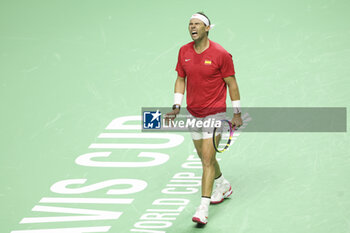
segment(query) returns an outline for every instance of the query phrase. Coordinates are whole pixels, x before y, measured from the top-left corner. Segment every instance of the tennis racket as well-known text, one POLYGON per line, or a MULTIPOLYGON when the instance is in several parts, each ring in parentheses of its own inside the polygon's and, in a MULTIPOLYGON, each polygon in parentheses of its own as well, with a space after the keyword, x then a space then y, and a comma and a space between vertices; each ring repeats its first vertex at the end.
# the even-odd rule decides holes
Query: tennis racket
POLYGON ((226 120, 221 120, 221 124, 220 127, 215 127, 213 133, 212 140, 213 138, 213 143, 214 147, 217 152, 221 153, 228 149, 231 143, 232 137, 234 133, 235 128, 230 121, 226 120))

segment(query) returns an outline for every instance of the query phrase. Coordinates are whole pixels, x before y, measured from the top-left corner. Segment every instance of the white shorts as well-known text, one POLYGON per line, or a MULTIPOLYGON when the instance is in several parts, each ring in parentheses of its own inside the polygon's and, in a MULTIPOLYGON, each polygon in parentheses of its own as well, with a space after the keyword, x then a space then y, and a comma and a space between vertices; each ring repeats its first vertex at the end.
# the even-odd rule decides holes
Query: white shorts
MULTIPOLYGON (((195 140, 205 139, 212 138, 213 132, 214 127, 206 127, 202 126, 204 127, 192 127, 188 130, 190 130, 192 139, 195 140)), ((211 121, 225 120, 226 118, 226 112, 223 112, 215 114, 206 116, 207 117, 201 118, 195 117, 189 113, 189 119, 187 120, 192 120, 204 122, 208 121, 213 122, 211 121)))

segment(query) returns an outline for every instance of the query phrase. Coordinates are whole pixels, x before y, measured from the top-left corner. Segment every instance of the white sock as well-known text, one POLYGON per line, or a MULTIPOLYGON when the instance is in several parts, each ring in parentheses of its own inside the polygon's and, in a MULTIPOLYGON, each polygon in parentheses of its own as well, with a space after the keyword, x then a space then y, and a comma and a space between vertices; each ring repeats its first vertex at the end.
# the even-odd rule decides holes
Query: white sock
POLYGON ((218 184, 222 184, 224 181, 225 180, 223 174, 221 174, 221 176, 219 178, 215 179, 215 183, 218 184))
POLYGON ((210 203, 211 199, 207 197, 202 197, 201 200, 200 206, 201 205, 207 208, 208 210, 210 203))

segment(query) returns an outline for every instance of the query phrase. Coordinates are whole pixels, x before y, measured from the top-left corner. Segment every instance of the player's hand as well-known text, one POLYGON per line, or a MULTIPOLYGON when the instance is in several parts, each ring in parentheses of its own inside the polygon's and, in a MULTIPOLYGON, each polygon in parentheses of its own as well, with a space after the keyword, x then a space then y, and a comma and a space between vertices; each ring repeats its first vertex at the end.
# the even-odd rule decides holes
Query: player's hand
POLYGON ((170 125, 171 122, 175 119, 177 114, 179 114, 180 110, 178 109, 174 109, 174 110, 170 112, 165 115, 165 121, 166 125, 170 125))
POLYGON ((241 113, 234 114, 234 118, 233 116, 231 123, 236 127, 240 127, 243 123, 242 122, 241 113))

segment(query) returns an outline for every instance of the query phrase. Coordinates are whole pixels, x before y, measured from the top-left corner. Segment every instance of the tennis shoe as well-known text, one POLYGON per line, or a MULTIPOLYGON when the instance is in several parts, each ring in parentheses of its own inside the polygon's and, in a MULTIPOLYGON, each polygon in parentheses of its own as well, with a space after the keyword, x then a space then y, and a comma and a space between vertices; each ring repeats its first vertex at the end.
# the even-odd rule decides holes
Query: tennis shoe
POLYGON ((203 225, 207 224, 208 220, 208 208, 204 207, 206 206, 200 205, 197 209, 194 215, 193 216, 192 221, 194 222, 198 222, 196 223, 201 224, 203 225))
POLYGON ((225 180, 220 184, 216 184, 213 193, 212 191, 211 200, 210 204, 218 204, 224 201, 224 199, 229 197, 232 193, 233 192, 232 188, 230 184, 227 180, 225 180))

